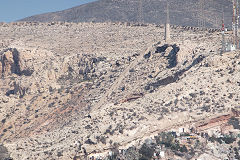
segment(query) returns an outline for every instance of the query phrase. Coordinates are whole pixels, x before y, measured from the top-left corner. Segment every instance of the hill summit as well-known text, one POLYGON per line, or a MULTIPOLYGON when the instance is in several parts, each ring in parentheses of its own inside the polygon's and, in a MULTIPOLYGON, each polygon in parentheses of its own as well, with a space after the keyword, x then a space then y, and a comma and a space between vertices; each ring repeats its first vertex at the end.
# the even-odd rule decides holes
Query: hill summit
MULTIPOLYGON (((54 21, 77 22, 140 22, 160 24, 164 24, 166 17, 166 0, 142 0, 142 5, 139 0, 99 0, 94 2, 89 3, 65 10, 61 11, 36 15, 19 20, 22 21, 27 21, 50 22, 54 21)), ((222 13, 222 7, 225 13, 226 26, 231 27, 232 2, 228 0, 213 0, 205 1, 201 8, 200 0, 168 0, 170 7, 170 14, 171 24, 175 25, 188 26, 199 26, 201 21, 205 22, 204 26, 209 27, 217 28, 221 27, 222 13)))

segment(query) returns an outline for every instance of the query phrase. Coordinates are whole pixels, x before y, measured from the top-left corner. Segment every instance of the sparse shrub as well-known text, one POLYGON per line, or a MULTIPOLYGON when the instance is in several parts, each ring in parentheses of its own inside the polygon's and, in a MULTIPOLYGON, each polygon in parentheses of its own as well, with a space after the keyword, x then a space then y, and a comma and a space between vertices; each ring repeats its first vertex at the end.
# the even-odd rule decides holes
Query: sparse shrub
POLYGON ((50 86, 49 88, 49 92, 53 92, 53 88, 50 86))
POLYGON ((240 129, 239 120, 237 118, 233 117, 227 122, 235 128, 233 129, 240 129))
POLYGON ((195 152, 193 148, 191 148, 189 154, 192 156, 196 155, 195 154, 195 152))
POLYGON ((113 142, 114 141, 110 140, 109 143, 112 144, 113 142))
POLYGON ((191 93, 189 94, 192 98, 196 98, 197 96, 197 94, 195 93, 191 93))
POLYGON ((34 70, 28 69, 21 71, 20 75, 31 76, 33 74, 34 70))
POLYGON ((162 114, 161 116, 159 116, 157 120, 159 120, 163 119, 163 118, 162 114))
POLYGON ((114 114, 114 112, 110 112, 109 116, 110 114, 111 118, 114 114))
POLYGON ((236 142, 236 138, 230 137, 225 137, 227 136, 223 137, 217 138, 214 136, 210 137, 209 136, 209 141, 213 142, 217 141, 218 143, 222 144, 222 142, 225 142, 226 144, 230 144, 234 142, 235 140, 236 142))
POLYGON ((188 151, 185 145, 184 145, 180 148, 180 152, 188 152, 188 151))
POLYGON ((152 146, 148 146, 148 145, 144 143, 140 149, 139 152, 141 156, 140 160, 150 160, 152 157, 154 153, 154 148, 152 146))
POLYGON ((135 72, 135 70, 134 69, 130 69, 129 72, 135 72))
POLYGON ((4 124, 6 122, 6 118, 4 118, 4 120, 3 118, 1 122, 4 124))
POLYGON ((201 111, 209 112, 210 110, 210 106, 203 106, 201 109, 201 111))
POLYGON ((165 113, 169 113, 169 109, 165 107, 162 107, 162 112, 165 113))
POLYGON ((179 151, 181 148, 178 142, 174 143, 172 143, 170 147, 171 149, 171 150, 175 151, 179 151))
POLYGON ((49 104, 48 107, 50 108, 54 106, 55 102, 53 102, 49 104))
POLYGON ((99 138, 99 141, 104 144, 106 144, 106 137, 102 136, 99 138))
POLYGON ((229 137, 223 137, 222 139, 226 144, 230 144, 234 142, 236 139, 237 138, 229 137))
POLYGON ((89 145, 95 144, 91 139, 87 139, 85 142, 85 144, 91 144, 89 145))
POLYGON ((138 151, 137 151, 136 147, 131 147, 127 149, 125 154, 124 159, 129 160, 139 160, 140 156, 138 151))
POLYGON ((185 132, 180 135, 182 136, 190 136, 190 134, 185 132))
POLYGON ((165 147, 171 148, 173 149, 177 147, 176 145, 175 147, 175 142, 174 140, 175 138, 173 134, 169 132, 167 133, 164 132, 162 133, 157 137, 155 137, 157 144, 165 145, 165 147))
POLYGON ((141 116, 138 121, 140 121, 146 119, 144 116, 141 116))
POLYGON ((123 134, 123 128, 119 128, 119 133, 123 134))
POLYGON ((86 127, 85 125, 85 129, 91 129, 92 128, 91 125, 87 125, 86 127))
POLYGON ((109 135, 111 131, 109 130, 111 129, 106 129, 105 133, 103 134, 105 134, 109 133, 109 135))
POLYGON ((58 152, 57 155, 59 157, 63 156, 62 152, 58 152))
POLYGON ((209 137, 209 141, 214 142, 218 139, 213 135, 214 136, 209 137))

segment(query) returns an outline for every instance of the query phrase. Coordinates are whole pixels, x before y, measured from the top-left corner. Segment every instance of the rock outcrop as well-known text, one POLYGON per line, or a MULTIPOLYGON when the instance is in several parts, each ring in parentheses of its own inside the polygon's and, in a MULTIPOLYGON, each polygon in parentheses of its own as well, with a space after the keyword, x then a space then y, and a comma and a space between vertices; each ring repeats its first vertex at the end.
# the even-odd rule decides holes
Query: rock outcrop
POLYGON ((8 152, 7 148, 3 145, 1 143, 0 148, 0 160, 12 160, 12 158, 11 158, 9 153, 8 152))
POLYGON ((1 78, 4 77, 8 76, 12 74, 20 75, 22 74, 21 70, 21 66, 19 56, 19 52, 15 49, 14 49, 10 48, 12 49, 8 49, 2 53, 1 52, 0 63, 0 70, 1 74, 0 76, 1 78))

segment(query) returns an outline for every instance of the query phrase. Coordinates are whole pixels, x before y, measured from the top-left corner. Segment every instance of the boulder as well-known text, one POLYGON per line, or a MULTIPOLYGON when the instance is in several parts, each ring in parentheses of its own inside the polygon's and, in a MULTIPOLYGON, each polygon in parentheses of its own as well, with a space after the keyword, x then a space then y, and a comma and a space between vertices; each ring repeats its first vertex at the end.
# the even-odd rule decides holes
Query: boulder
POLYGON ((0 145, 0 160, 11 160, 10 156, 6 147, 2 145, 0 145))

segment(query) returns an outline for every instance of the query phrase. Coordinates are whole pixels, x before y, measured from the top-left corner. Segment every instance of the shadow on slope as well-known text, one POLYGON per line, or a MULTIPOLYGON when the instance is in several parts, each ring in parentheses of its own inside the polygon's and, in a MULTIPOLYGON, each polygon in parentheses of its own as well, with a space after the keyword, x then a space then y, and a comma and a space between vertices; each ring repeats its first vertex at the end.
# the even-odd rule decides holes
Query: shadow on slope
POLYGON ((173 83, 179 80, 180 79, 180 75, 181 77, 185 72, 189 70, 194 66, 198 64, 204 60, 205 56, 201 55, 199 55, 192 63, 192 64, 187 67, 186 68, 179 71, 175 73, 171 76, 169 76, 165 78, 158 80, 155 82, 148 84, 145 88, 145 90, 154 90, 161 86, 165 86, 169 84, 173 83))

